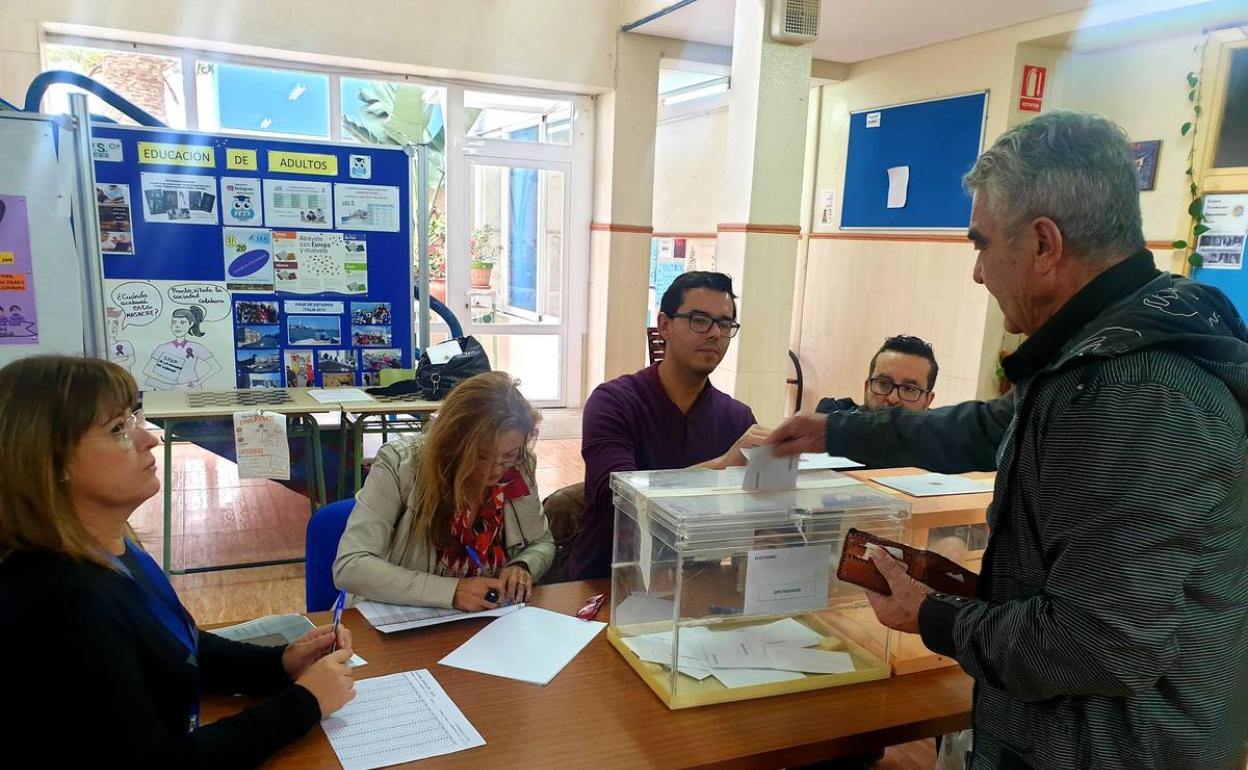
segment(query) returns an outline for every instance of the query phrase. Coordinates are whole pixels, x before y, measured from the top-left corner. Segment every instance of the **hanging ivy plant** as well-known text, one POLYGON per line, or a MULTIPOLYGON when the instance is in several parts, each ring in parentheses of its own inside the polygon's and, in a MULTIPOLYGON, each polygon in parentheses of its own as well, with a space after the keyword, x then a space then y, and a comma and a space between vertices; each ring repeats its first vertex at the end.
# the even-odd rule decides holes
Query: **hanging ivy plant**
MULTIPOLYGON (((1200 97, 1203 84, 1197 70, 1186 74, 1187 99, 1191 104, 1192 118, 1180 126, 1181 135, 1190 139, 1186 171, 1190 200, 1187 211, 1192 221, 1192 244, 1183 239, 1175 240, 1172 245, 1177 250, 1188 251, 1187 261, 1194 269, 1203 266, 1203 257, 1196 249, 1199 237, 1210 229, 1203 221, 1203 200, 1195 173, 1196 130, 1201 113, 1200 97)), ((1207 38, 1192 49, 1197 53, 1197 66, 1203 68, 1204 54, 1207 43, 1207 38)))

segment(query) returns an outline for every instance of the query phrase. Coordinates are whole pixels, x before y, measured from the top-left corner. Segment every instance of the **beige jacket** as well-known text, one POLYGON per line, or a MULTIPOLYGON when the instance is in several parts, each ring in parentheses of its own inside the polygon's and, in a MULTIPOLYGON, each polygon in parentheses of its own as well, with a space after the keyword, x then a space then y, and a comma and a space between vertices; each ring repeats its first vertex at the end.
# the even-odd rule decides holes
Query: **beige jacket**
MULTIPOLYGON (((381 448, 364 485, 358 494, 340 543, 333 567, 334 584, 357 597, 396 604, 450 608, 459 578, 434 575, 438 552, 428 543, 411 539, 412 516, 407 503, 414 487, 423 440, 422 435, 388 443, 381 448)), ((532 494, 507 501, 504 512, 504 545, 509 565, 523 561, 536 582, 550 567, 556 551, 534 478, 534 469, 531 465, 520 470, 532 494)))

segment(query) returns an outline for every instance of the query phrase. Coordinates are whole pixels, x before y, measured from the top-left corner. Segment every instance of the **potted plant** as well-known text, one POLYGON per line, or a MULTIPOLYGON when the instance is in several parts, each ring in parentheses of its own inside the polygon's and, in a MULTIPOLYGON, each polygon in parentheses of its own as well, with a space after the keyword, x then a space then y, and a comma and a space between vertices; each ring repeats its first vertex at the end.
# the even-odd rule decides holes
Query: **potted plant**
POLYGON ((471 263, 470 268, 471 287, 476 288, 487 288, 491 286, 492 280, 492 273, 499 250, 495 237, 495 230, 489 225, 484 225, 473 230, 470 236, 469 245, 471 263))
POLYGON ((429 285, 429 292, 431 296, 444 303, 446 302, 446 248, 445 213, 434 206, 430 211, 428 249, 428 262, 430 266, 429 285))

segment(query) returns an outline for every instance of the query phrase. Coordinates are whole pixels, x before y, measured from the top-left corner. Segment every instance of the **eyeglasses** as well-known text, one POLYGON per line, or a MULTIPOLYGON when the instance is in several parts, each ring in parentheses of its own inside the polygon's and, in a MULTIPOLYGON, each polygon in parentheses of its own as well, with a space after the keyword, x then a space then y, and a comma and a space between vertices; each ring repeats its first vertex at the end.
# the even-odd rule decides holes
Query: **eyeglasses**
POLYGON ((885 377, 874 377, 867 380, 870 391, 876 395, 887 396, 896 390, 900 399, 907 402, 916 402, 924 395, 931 391, 914 385, 904 384, 898 384, 885 377))
POLYGON ((108 438, 116 441, 121 448, 128 451, 135 446, 134 435, 136 431, 144 430, 145 422, 141 408, 133 411, 123 419, 110 427, 107 436, 90 436, 86 438, 108 438))
POLYGON ((730 338, 735 337, 740 328, 740 324, 730 319, 721 318, 717 319, 703 313, 695 311, 687 313, 675 313, 670 318, 685 318, 691 331, 698 334, 708 333, 713 325, 717 326, 723 337, 730 338))
POLYGON ((503 470, 512 467, 519 461, 521 454, 521 450, 515 450, 492 462, 491 463, 490 458, 480 458, 480 463, 483 467, 487 467, 490 471, 503 470))

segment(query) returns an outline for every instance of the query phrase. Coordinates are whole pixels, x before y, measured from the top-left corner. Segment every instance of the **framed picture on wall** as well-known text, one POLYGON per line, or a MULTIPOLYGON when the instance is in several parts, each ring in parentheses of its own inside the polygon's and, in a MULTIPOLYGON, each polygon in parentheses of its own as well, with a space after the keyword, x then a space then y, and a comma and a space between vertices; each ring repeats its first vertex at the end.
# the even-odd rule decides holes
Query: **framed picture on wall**
POLYGON ((1155 185, 1159 152, 1162 140, 1151 140, 1131 143, 1138 174, 1138 189, 1142 191, 1154 190, 1155 185))

